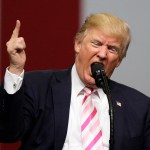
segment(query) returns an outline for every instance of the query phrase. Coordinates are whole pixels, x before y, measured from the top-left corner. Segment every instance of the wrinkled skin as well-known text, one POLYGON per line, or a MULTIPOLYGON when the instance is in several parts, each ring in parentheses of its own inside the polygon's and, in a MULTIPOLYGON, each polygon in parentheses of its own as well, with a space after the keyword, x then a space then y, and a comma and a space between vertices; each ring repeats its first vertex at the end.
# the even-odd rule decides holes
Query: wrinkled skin
POLYGON ((88 86, 95 87, 95 81, 92 76, 91 69, 91 64, 95 62, 101 63, 103 64, 105 69, 106 75, 110 78, 115 68, 118 67, 121 61, 119 55, 119 53, 113 53, 113 51, 120 50, 121 50, 121 43, 117 38, 105 36, 103 33, 95 29, 91 29, 87 34, 83 40, 81 42, 77 40, 75 42, 75 47, 76 57, 75 62, 78 74, 83 83, 88 86))

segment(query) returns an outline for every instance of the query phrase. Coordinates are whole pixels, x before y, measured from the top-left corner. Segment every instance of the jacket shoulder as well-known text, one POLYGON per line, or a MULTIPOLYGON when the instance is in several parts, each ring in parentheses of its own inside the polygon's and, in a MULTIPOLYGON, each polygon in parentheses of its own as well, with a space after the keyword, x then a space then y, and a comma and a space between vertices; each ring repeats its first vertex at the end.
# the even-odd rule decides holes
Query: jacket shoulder
POLYGON ((23 82, 26 86, 31 85, 31 86, 36 88, 37 87, 43 86, 41 87, 45 88, 50 85, 54 85, 56 83, 60 82, 61 80, 65 80, 64 79, 69 77, 70 75, 70 69, 65 69, 61 70, 44 70, 36 71, 26 72, 24 76, 24 80, 23 82))
POLYGON ((110 80, 109 84, 111 92, 117 94, 117 92, 120 96, 120 94, 124 96, 125 97, 129 97, 134 98, 132 97, 136 98, 141 99, 139 98, 150 100, 150 97, 149 97, 143 93, 138 90, 134 88, 120 83, 110 80))

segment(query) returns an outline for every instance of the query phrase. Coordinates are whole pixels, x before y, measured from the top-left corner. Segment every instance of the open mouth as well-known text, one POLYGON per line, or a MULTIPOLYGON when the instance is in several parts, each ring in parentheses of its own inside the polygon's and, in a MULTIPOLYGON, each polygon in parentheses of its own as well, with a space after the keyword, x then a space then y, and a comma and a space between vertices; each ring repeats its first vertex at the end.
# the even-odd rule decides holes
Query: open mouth
POLYGON ((93 77, 95 77, 95 74, 101 74, 102 71, 104 71, 104 65, 101 63, 95 62, 91 64, 91 72, 93 77))

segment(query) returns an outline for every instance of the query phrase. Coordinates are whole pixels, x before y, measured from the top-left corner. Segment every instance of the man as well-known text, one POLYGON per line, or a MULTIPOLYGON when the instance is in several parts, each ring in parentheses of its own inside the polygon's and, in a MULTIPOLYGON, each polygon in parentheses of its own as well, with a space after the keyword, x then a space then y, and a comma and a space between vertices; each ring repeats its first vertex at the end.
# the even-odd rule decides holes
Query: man
POLYGON ((4 89, 2 85, 0 98, 2 106, 0 110, 0 142, 11 142, 21 140, 21 150, 85 150, 96 150, 109 150, 110 126, 108 107, 108 103, 106 95, 101 88, 97 88, 91 72, 91 65, 96 62, 103 65, 107 76, 109 79, 109 86, 111 93, 111 101, 113 102, 114 114, 114 135, 115 139, 114 150, 150 150, 150 100, 148 97, 134 89, 110 80, 110 78, 115 68, 119 66, 122 60, 125 56, 131 39, 130 30, 128 24, 119 18, 110 14, 104 13, 100 13, 89 16, 75 37, 75 42, 74 46, 75 54, 75 64, 69 69, 65 70, 33 71, 35 72, 24 73, 24 68, 26 57, 24 50, 26 46, 23 38, 19 37, 20 21, 16 21, 16 26, 10 39, 7 43, 7 49, 10 60, 10 66, 7 68, 4 83, 4 89), (92 111, 92 116, 88 116, 88 111, 92 111), (82 108, 85 102, 87 104, 84 108, 82 108), (85 113, 81 113, 83 109, 85 113))

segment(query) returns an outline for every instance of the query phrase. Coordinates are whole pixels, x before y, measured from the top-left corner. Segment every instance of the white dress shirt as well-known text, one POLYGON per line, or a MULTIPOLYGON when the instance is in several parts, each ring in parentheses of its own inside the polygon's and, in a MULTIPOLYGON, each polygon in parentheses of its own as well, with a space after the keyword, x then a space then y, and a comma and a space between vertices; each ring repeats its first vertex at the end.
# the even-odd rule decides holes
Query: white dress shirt
MULTIPOLYGON (((80 79, 77 73, 75 65, 74 65, 72 69, 71 78, 72 82, 71 101, 70 108, 69 121, 67 133, 64 145, 62 150, 83 150, 81 136, 81 102, 84 96, 83 89, 85 86, 80 79)), ((93 97, 92 99, 97 109, 100 121, 100 123, 102 130, 102 137, 104 146, 104 150, 108 150, 109 148, 110 125, 109 113, 108 112, 109 107, 108 102, 106 95, 103 91, 102 89, 98 88, 97 91, 97 95, 93 95, 93 97)), ((4 80, 4 87, 6 91, 10 94, 12 94, 16 92, 21 86, 23 80, 24 72, 19 76, 13 74, 6 70, 6 72, 4 80)))
POLYGON ((24 75, 24 71, 19 75, 14 74, 8 71, 8 69, 6 69, 6 71, 4 79, 4 87, 8 94, 13 94, 19 90, 22 84, 23 79, 24 75))

